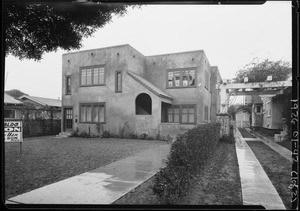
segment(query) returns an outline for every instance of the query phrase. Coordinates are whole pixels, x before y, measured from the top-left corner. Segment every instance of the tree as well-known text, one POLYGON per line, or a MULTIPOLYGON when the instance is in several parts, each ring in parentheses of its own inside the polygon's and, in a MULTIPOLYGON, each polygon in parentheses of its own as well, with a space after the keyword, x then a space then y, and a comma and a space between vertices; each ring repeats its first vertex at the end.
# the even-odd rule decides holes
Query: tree
POLYGON ((248 82, 262 82, 266 81, 267 77, 272 74, 272 81, 282 81, 286 80, 289 74, 291 74, 292 70, 289 62, 283 61, 282 60, 276 61, 271 61, 267 59, 265 59, 261 62, 254 62, 254 58, 253 61, 248 64, 243 68, 239 70, 236 74, 237 82, 240 83, 244 82, 244 78, 248 76, 248 82))
MULTIPOLYGON (((2 10, 3 26, 2 24, 3 35, 4 55, 12 54, 20 59, 29 59, 40 60, 44 52, 56 51, 59 47, 65 50, 78 49, 82 46, 81 42, 83 38, 91 36, 95 31, 111 21, 113 15, 124 15, 130 5, 122 4, 103 3, 89 2, 85 4, 79 3, 69 0, 65 2, 54 2, 54 3, 43 1, 39 3, 31 3, 28 1, 23 1, 5 0, 2 5, 2 10)), ((132 8, 137 5, 131 5, 132 8)))
POLYGON ((17 89, 13 89, 11 90, 5 91, 5 93, 17 99, 18 98, 23 95, 29 95, 17 89))

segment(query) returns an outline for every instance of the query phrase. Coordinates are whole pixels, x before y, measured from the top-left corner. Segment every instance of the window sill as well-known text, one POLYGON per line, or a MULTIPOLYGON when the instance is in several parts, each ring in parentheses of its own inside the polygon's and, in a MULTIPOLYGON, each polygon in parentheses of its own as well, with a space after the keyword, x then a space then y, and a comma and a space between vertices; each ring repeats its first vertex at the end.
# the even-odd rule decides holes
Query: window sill
POLYGON ((80 85, 80 87, 88 87, 101 86, 106 86, 106 84, 101 84, 93 85, 95 84, 91 85, 80 85))
POLYGON ((175 87, 177 86, 173 87, 166 87, 166 89, 175 89, 188 88, 195 88, 198 86, 181 86, 175 87))
POLYGON ((196 123, 184 123, 170 122, 162 122, 160 123, 169 124, 173 124, 186 125, 196 125, 196 123))
POLYGON ((102 124, 106 124, 106 122, 80 122, 78 123, 85 124, 95 124, 99 123, 102 124))

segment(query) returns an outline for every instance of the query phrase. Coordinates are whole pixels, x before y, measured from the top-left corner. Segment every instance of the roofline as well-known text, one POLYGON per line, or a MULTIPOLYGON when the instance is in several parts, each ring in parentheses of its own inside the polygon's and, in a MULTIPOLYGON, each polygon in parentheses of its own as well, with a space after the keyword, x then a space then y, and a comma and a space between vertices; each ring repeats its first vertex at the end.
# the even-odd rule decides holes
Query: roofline
MULTIPOLYGON (((133 48, 133 47, 128 44, 123 44, 121 45, 111 46, 100 48, 91 49, 87 50, 84 50, 72 52, 62 54, 62 56, 68 55, 70 54, 74 54, 84 52, 94 51, 97 50, 101 50, 113 48, 122 47, 129 46, 133 48)), ((135 50, 137 51, 136 48, 135 50)))
POLYGON ((19 99, 20 99, 24 97, 26 97, 31 100, 44 106, 48 104, 45 104, 35 99, 32 99, 31 96, 27 95, 23 95, 18 98, 19 99))
POLYGON ((139 83, 150 91, 154 93, 154 94, 158 96, 172 101, 174 99, 168 96, 164 95, 163 95, 157 92, 150 87, 146 84, 141 81, 132 73, 128 71, 128 74, 133 78, 139 83))
POLYGON ((195 51, 190 51, 178 52, 172 53, 160 54, 147 56, 145 57, 149 57, 164 56, 178 54, 195 53, 198 52, 204 53, 204 50, 193 50, 195 51))
POLYGON ((6 103, 8 102, 5 103, 4 101, 4 105, 10 105, 23 106, 23 102, 17 103, 6 103))
MULTIPOLYGON (((26 97, 31 100, 44 106, 55 107, 60 107, 62 106, 50 105, 49 105, 39 101, 40 100, 30 98, 35 96, 25 95, 23 95, 18 98, 19 99, 20 99, 24 97, 26 97)), ((58 100, 56 99, 48 98, 43 98, 45 99, 54 100, 58 100)), ((42 98, 44 97, 36 97, 38 98, 42 98)))

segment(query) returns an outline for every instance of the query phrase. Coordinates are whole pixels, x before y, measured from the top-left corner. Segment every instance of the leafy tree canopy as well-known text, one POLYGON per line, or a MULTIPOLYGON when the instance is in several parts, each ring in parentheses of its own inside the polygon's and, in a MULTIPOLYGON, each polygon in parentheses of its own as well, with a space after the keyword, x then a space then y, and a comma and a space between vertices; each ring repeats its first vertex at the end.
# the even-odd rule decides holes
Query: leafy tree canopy
POLYGON ((11 90, 5 91, 5 93, 17 99, 18 98, 23 95, 29 95, 17 89, 13 89, 11 90))
POLYGON ((244 78, 248 76, 248 82, 262 82, 266 81, 267 77, 271 75, 272 75, 272 81, 282 81, 286 80, 288 76, 292 71, 291 67, 289 62, 283 61, 282 60, 278 61, 271 61, 267 59, 266 59, 261 62, 254 62, 254 60, 238 71, 237 70, 236 76, 237 82, 240 83, 244 82, 244 78))
POLYGON ((41 0, 38 2, 8 0, 4 0, 2 4, 2 12, 3 24, 2 26, 4 38, 3 39, 4 43, 5 55, 11 54, 21 59, 29 59, 40 60, 44 52, 56 51, 59 47, 65 50, 78 49, 82 46, 81 42, 83 38, 91 36, 95 31, 111 21, 113 15, 121 16, 125 14, 128 7, 135 7, 138 5, 131 5, 112 3, 102 3, 89 1, 85 3, 78 3, 83 0, 65 0, 65 2, 50 2, 41 0))

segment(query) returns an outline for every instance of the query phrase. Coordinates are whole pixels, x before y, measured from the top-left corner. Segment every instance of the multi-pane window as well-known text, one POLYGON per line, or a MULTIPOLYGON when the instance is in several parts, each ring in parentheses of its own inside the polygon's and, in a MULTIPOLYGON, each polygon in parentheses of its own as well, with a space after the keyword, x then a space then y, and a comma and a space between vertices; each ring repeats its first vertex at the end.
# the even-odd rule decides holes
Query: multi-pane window
POLYGON ((4 118, 15 118, 15 110, 6 110, 5 108, 4 113, 4 118))
POLYGON ((91 123, 95 123, 99 122, 104 123, 105 121, 105 104, 103 103, 96 103, 92 104, 80 104, 80 122, 85 123, 83 122, 91 123))
POLYGON ((175 105, 169 108, 168 109, 168 122, 178 123, 185 124, 193 124, 197 121, 195 120, 196 106, 194 105, 175 105))
POLYGON ((271 106, 270 102, 271 101, 267 102, 267 116, 271 116, 271 106))
POLYGON ((105 74, 104 67, 96 66, 94 67, 84 67, 80 69, 81 79, 81 84, 82 86, 99 85, 104 85, 105 83, 105 74))
POLYGON ((120 71, 116 71, 116 75, 115 86, 115 91, 118 92, 122 92, 122 72, 120 71))
POLYGON ((168 70, 167 73, 167 86, 168 88, 177 87, 194 87, 195 85, 195 69, 180 69, 178 70, 168 70))
POLYGON ((66 76, 66 95, 70 95, 71 93, 71 76, 66 76))
POLYGON ((261 106, 259 105, 256 106, 256 111, 257 113, 261 113, 261 106))
POLYGON ((205 119, 203 120, 208 121, 209 111, 208 106, 205 106, 205 119))

